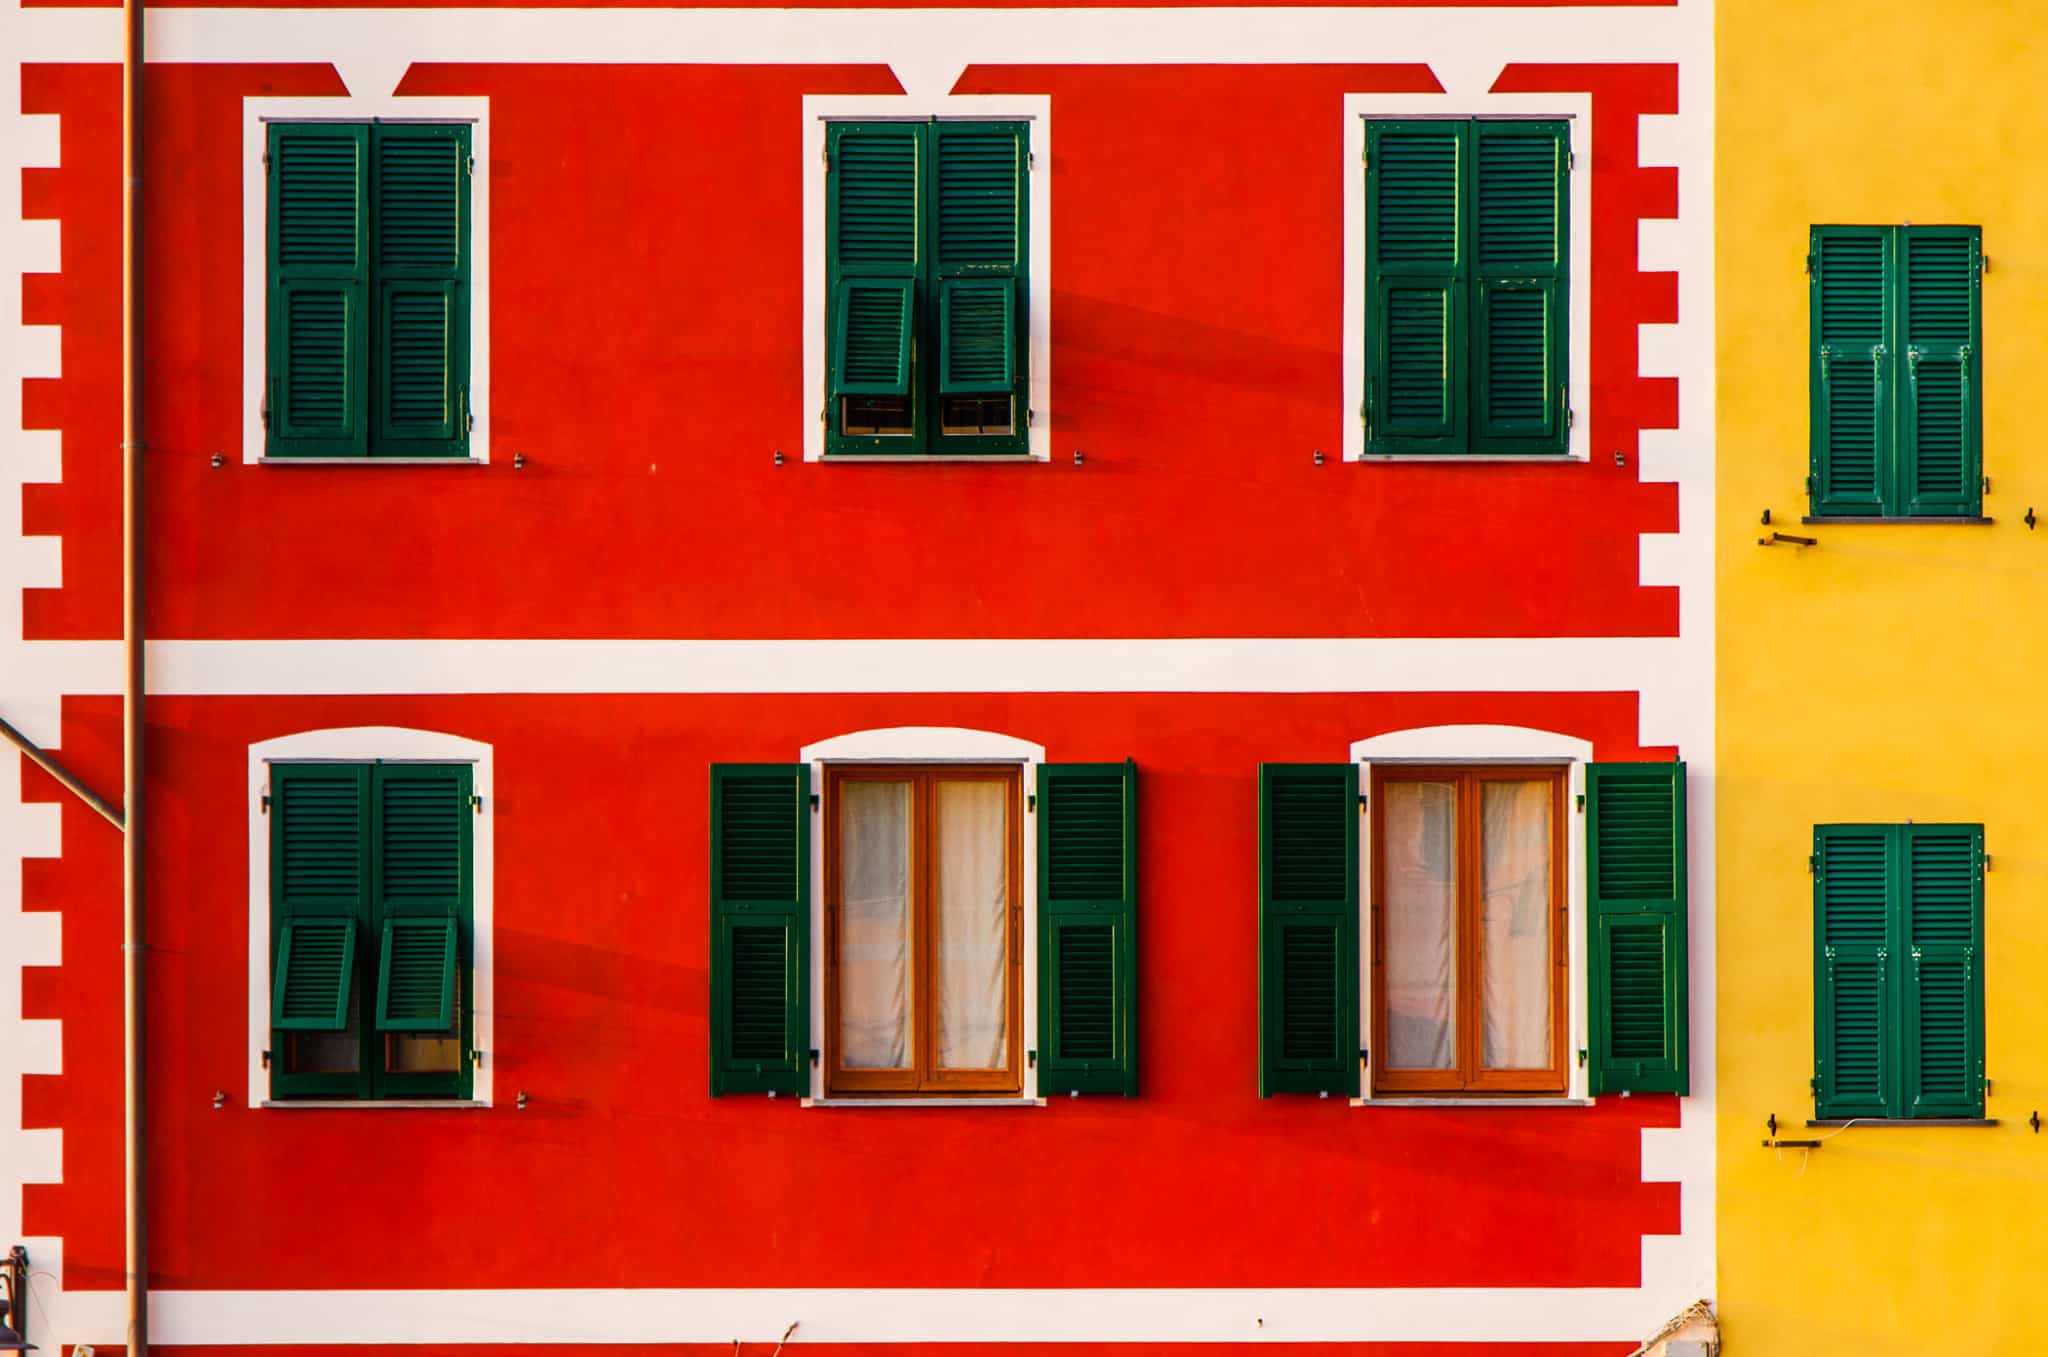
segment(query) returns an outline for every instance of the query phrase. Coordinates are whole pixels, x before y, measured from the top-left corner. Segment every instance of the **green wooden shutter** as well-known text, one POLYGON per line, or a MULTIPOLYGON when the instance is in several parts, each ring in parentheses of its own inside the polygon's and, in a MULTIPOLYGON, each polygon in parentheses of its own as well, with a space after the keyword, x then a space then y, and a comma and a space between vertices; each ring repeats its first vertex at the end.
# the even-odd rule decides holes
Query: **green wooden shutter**
POLYGON ((358 1096, 367 1091, 360 1073, 299 1074, 289 1071, 287 1033, 298 1031, 346 1032, 357 1017, 359 990, 357 958, 371 921, 372 875, 367 766, 332 764, 272 764, 269 770, 268 804, 270 860, 272 1003, 270 1096, 358 1096))
POLYGON ((366 125, 271 123, 267 140, 267 211, 265 455, 275 457, 341 457, 366 455, 368 443, 368 134, 366 125))
POLYGON ((467 972, 470 949, 466 935, 472 896, 472 774, 468 765, 378 764, 371 778, 376 819, 375 872, 380 939, 375 1025, 380 1032, 449 1032, 454 1025, 458 988, 467 972))
POLYGON ((462 456, 467 455, 470 237, 470 127, 465 124, 378 124, 372 128, 371 212, 375 289, 373 405, 376 419, 370 452, 390 456, 462 456))
POLYGON ((1470 124, 1461 121, 1393 120, 1367 123, 1367 448, 1377 454, 1465 451, 1467 431, 1467 256, 1460 222, 1469 182, 1470 124))
POLYGON ((1566 383, 1569 125, 1563 122, 1477 121, 1468 146, 1474 177, 1470 234, 1472 259, 1470 452, 1562 454, 1567 448, 1566 383))
POLYGON ((1261 764, 1259 788, 1260 842, 1260 1096, 1289 1092, 1359 1094, 1358 979, 1359 966, 1358 767, 1347 764, 1261 764))
POLYGON ((1685 764, 1675 763, 1596 763, 1587 765, 1587 824, 1590 1092, 1689 1092, 1687 882, 1685 764))
POLYGON ((1811 352, 1810 362, 1812 511, 1815 515, 1872 516, 1883 514, 1894 496, 1893 319, 1895 233, 1889 227, 1815 226, 1810 236, 1811 352))
POLYGON ((939 389, 942 394, 1021 395, 1016 389, 1023 340, 1021 287, 1025 244, 1023 205, 1025 201, 1028 123, 934 122, 932 130, 936 171, 932 209, 937 313, 934 326, 939 348, 939 389))
POLYGON ((807 963, 810 936, 808 765, 720 764, 711 766, 710 881, 711 963, 710 967, 711 1093, 765 1092, 801 1095, 808 1093, 809 988, 807 963))
POLYGON ((1107 1092, 1135 1096, 1137 1089, 1136 944, 1135 940, 1137 820, 1135 763, 1118 764, 1047 764, 1039 766, 1037 787, 1039 1000, 1038 1089, 1041 1095, 1075 1092, 1107 1092))
POLYGON ((1899 280, 1895 304, 1903 333, 1904 381, 1898 397, 1898 513, 1915 516, 1978 516, 1981 512, 1981 243, 1975 227, 1902 227, 1898 246, 1899 280))
POLYGON ((1898 827, 1905 952, 1900 965, 1904 1115, 1912 1117, 1980 1117, 1984 1115, 1983 950, 1983 833, 1977 825, 1907 825, 1898 827))
POLYGON ((1818 1117, 1890 1116, 1897 1105, 1898 1007, 1894 997, 1894 960, 1898 951, 1894 905, 1897 841, 1890 825, 1820 825, 1814 831, 1816 1054, 1815 1092, 1818 1117))
MULTIPOLYGON (((923 254, 919 208, 924 128, 916 123, 832 123, 828 129, 827 257, 828 287, 828 386, 833 400, 850 395, 906 395, 918 362, 916 343, 917 285, 923 254)), ((828 426, 836 430, 842 421, 834 410, 828 426)))

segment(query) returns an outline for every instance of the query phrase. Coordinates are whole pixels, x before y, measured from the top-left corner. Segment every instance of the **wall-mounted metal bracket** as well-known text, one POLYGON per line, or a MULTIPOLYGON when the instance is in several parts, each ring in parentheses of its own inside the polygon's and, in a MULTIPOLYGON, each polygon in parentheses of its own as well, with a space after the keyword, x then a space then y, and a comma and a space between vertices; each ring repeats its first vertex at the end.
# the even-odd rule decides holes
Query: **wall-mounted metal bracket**
POLYGON ((125 831, 122 814, 92 791, 78 778, 53 759, 4 719, 0 719, 0 736, 15 746, 32 761, 115 827, 125 831))
POLYGON ((1785 534, 1774 531, 1767 537, 1757 539, 1759 546, 1772 546, 1780 544, 1789 544, 1802 547, 1811 547, 1819 545, 1816 538, 1785 534))

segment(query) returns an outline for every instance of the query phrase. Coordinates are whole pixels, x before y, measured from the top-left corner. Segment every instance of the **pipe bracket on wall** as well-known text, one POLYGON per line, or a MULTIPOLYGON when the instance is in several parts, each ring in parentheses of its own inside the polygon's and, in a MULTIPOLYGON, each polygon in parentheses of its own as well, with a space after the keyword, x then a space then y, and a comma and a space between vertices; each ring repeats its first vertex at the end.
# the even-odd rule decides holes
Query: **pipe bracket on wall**
POLYGON ((1803 547, 1811 547, 1819 545, 1816 538, 1785 534, 1774 531, 1767 537, 1757 539, 1759 546, 1771 546, 1786 544, 1803 547))

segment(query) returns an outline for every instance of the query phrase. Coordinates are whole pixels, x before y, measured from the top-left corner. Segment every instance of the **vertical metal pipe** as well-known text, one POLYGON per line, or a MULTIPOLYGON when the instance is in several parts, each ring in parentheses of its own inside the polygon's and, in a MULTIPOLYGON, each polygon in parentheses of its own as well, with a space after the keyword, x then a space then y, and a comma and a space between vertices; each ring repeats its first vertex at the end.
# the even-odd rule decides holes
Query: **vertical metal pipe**
POLYGON ((149 1345, 146 1060, 146 849, 144 803, 145 663, 144 634, 144 501, 143 183, 145 52, 145 0, 123 0, 123 302, 124 656, 124 891, 123 924, 124 1010, 125 1253, 128 1357, 147 1357, 149 1345))

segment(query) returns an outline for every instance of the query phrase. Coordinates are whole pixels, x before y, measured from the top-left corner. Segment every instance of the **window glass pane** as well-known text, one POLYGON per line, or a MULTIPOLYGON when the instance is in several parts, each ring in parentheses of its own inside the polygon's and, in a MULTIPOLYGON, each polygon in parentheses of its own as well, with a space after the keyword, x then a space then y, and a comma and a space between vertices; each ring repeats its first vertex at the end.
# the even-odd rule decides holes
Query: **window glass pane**
POLYGON ((386 1070, 392 1073, 458 1073, 461 1066, 460 1037, 462 1022, 463 986, 464 976, 458 964, 454 993, 451 1000, 451 1024, 445 1033, 386 1033, 386 1070))
POLYGON ((1387 1067, 1398 1069, 1451 1069, 1456 1067, 1457 963, 1456 934, 1455 783, 1389 782, 1384 787, 1384 910, 1387 1067))
POLYGON ((1481 886, 1482 1062, 1488 1069, 1543 1069, 1552 1064, 1551 964, 1552 782, 1546 781, 1486 781, 1481 784, 1481 886))
POLYGON ((842 894, 839 956, 840 1064, 847 1069, 903 1069, 911 1066, 910 886, 912 785, 908 782, 848 780, 840 785, 842 894))
POLYGON ((293 1031, 285 1033, 285 1070, 292 1074, 353 1073, 359 1069, 361 1045, 359 987, 351 986, 347 1026, 343 1032, 293 1031))
POLYGON ((934 925, 936 933, 936 1065, 943 1069, 999 1069, 1008 1066, 1008 782, 978 781, 936 781, 934 788, 934 925))

